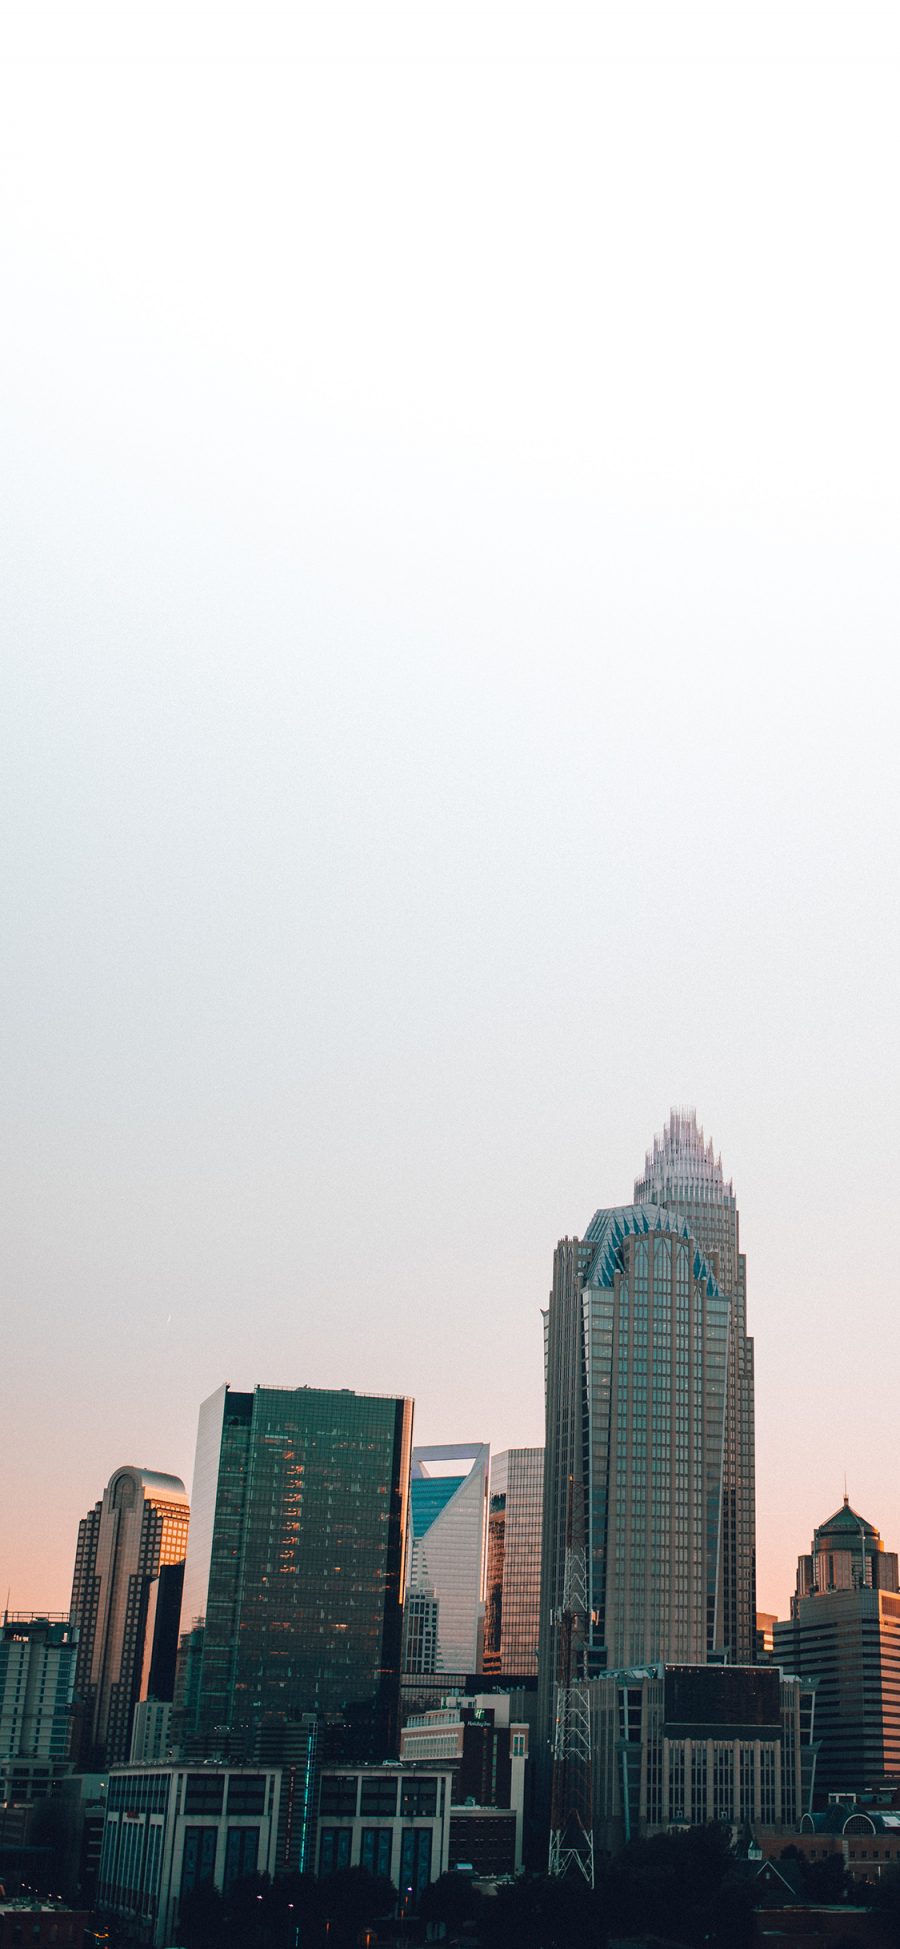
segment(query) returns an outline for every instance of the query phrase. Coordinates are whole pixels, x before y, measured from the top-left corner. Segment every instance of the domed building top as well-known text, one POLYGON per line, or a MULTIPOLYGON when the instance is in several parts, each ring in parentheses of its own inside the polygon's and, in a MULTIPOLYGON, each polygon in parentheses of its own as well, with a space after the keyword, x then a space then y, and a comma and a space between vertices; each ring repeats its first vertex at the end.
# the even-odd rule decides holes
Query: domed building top
POLYGON ((850 1540, 859 1538, 861 1532, 868 1538, 875 1539, 874 1548, 883 1549, 879 1530, 852 1509, 845 1492, 842 1506, 824 1523, 818 1526, 814 1533, 814 1547, 823 1547, 831 1537, 835 1537, 835 1547, 847 1547, 850 1540))
POLYGON ((851 1507, 846 1491, 842 1505, 814 1531, 810 1554, 799 1558, 796 1591, 792 1609, 799 1599, 839 1590, 880 1589, 896 1592, 898 1588, 898 1560, 895 1552, 886 1552, 879 1530, 851 1507))

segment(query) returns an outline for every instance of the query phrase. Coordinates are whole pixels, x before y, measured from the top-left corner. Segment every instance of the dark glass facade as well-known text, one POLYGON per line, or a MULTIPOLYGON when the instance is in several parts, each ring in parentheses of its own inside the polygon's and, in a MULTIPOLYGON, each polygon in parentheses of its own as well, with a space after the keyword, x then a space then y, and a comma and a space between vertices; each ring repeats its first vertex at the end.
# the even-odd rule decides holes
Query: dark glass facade
POLYGON ((186 1565, 179 1734, 184 1750, 249 1758, 266 1728, 314 1713, 323 1725, 324 1754, 360 1761, 385 1757, 396 1739, 412 1404, 407 1400, 312 1389, 258 1388, 251 1394, 222 1389, 201 1410, 197 1485, 197 1560, 186 1565))
POLYGON ((743 1668, 723 1666, 693 1667, 670 1666, 665 1668, 664 1707, 664 1729, 667 1737, 717 1737, 726 1729, 730 1738, 751 1738, 765 1728, 781 1729, 781 1697, 780 1672, 774 1668, 743 1668))

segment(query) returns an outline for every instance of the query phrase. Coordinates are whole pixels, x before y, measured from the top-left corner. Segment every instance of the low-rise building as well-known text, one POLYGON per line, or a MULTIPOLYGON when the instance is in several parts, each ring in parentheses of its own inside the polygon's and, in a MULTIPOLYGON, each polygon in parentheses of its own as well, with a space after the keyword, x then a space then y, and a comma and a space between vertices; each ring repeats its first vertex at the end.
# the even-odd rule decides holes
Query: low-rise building
POLYGON ((823 1810, 804 1814, 793 1832, 774 1831, 761 1827, 754 1830, 754 1839, 766 1857, 777 1860, 788 1844, 812 1863, 822 1863, 836 1855, 840 1857, 846 1870, 858 1879, 874 1883, 886 1869, 900 1872, 900 1809, 887 1803, 882 1806, 856 1800, 851 1796, 835 1795, 823 1810))
POLYGON ((710 1821, 792 1828, 811 1805, 815 1767, 814 1714, 815 1687, 772 1667, 658 1665, 604 1673, 590 1683, 596 1822, 601 1848, 614 1852, 629 1840, 679 1825, 701 1825, 710 1821))
POLYGON ((115 1768, 110 1772, 97 1902, 154 1949, 175 1942, 181 1902, 204 1882, 224 1893, 234 1882, 256 1872, 275 1873, 282 1773, 278 1768, 256 1769, 210 1765, 200 1768, 163 1765, 147 1768, 132 1766, 115 1768))
POLYGON ((505 1877, 517 1872, 517 1847, 521 1847, 521 1819, 511 1806, 479 1805, 470 1797, 464 1805, 455 1803, 456 1764, 421 1760, 386 1763, 379 1768, 323 1769, 320 1780, 316 1867, 320 1878, 357 1865, 390 1879, 397 1889, 400 1913, 415 1909, 424 1888, 451 1868, 465 1868, 486 1879, 505 1877))
POLYGON ((512 1811, 499 1807, 464 1805, 451 1807, 449 1846, 449 1869, 466 1870, 479 1880, 488 1881, 508 1878, 521 1868, 520 1847, 521 1830, 512 1811))
POLYGON ((448 1870, 453 1771, 450 1765, 423 1766, 402 1762, 370 1768, 323 1769, 320 1779, 316 1869, 320 1877, 357 1865, 389 1878, 400 1891, 401 1906, 415 1906, 422 1889, 448 1870))
MULTIPOLYGON (((522 1866, 529 1731, 528 1723, 512 1720, 509 1696, 491 1693, 473 1697, 447 1696, 440 1708, 410 1716, 401 1733, 400 1758, 424 1764, 439 1761, 453 1766, 453 1813, 462 1807, 511 1811, 515 1825, 511 1872, 518 1872, 522 1866)), ((490 1832, 495 1836, 501 1831, 495 1821, 490 1832)))
POLYGON ((22 1896, 0 1900, 0 1949, 32 1949, 72 1949, 81 1949, 89 1917, 87 1911, 66 1908, 58 1903, 22 1896))

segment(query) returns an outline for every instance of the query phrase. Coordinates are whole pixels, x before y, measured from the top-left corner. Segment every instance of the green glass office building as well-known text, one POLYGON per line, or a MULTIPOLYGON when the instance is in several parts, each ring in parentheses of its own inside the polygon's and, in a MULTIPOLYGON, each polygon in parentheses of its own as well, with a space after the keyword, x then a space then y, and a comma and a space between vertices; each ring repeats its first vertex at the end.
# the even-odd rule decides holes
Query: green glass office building
POLYGON ((258 1388, 250 1394, 222 1386, 201 1408, 194 1481, 194 1516, 185 1574, 176 1726, 182 1751, 233 1760, 255 1756, 261 1741, 315 1713, 322 1729, 324 1752, 360 1761, 379 1760, 396 1748, 412 1409, 408 1399, 362 1395, 346 1390, 258 1388))

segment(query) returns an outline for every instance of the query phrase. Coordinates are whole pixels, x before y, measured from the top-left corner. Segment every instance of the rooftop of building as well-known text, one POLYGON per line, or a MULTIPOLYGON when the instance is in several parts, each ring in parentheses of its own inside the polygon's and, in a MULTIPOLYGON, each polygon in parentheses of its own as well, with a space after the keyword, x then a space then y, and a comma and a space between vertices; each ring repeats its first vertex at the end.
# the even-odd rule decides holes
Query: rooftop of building
MULTIPOLYGON (((287 1396, 303 1394, 313 1394, 325 1397, 342 1397, 365 1401, 374 1401, 406 1404, 412 1397, 346 1387, 337 1388, 320 1386, 310 1383, 303 1383, 293 1386, 267 1382, 257 1384, 247 1397, 252 1400, 254 1395, 274 1395, 287 1396)), ((226 1384, 227 1393, 235 1393, 230 1384, 226 1384)))
POLYGON ((585 1244, 594 1247, 585 1283, 604 1288, 612 1288, 616 1271, 623 1270, 622 1244, 626 1237, 653 1234, 673 1235, 694 1245, 693 1270, 698 1283, 705 1284, 709 1297, 721 1296, 721 1290, 708 1262, 694 1240, 687 1220, 667 1207, 647 1203, 597 1210, 583 1236, 585 1244))
POLYGON ((726 1205, 734 1205, 733 1181, 724 1179, 721 1156, 715 1154, 712 1140, 706 1141, 702 1126, 698 1125, 696 1110, 691 1106, 678 1106, 671 1109, 668 1124, 654 1138, 653 1144, 646 1154, 643 1178, 636 1179, 634 1195, 636 1203, 663 1193, 667 1198, 677 1196, 702 1202, 726 1205))
POLYGON ((7 1612, 4 1616, 0 1634, 8 1641, 45 1641, 52 1647, 74 1647, 78 1636, 77 1627, 71 1625, 67 1614, 11 1613, 7 1612))
POLYGON ((815 1544, 821 1548, 822 1539, 835 1535, 844 1545, 858 1541, 861 1533, 874 1540, 882 1547, 879 1531, 850 1506, 846 1491, 842 1504, 831 1517, 817 1527, 814 1533, 815 1544))
POLYGON ((803 1814, 799 1832, 807 1834, 843 1835, 856 1833, 891 1834, 896 1837, 900 1831, 900 1810, 876 1808, 856 1802, 852 1804, 833 1804, 818 1812, 803 1814))
POLYGON ((61 1899, 57 1900, 50 1896, 39 1897, 28 1894, 21 1894, 14 1896, 0 1896, 0 1915, 30 1913, 49 1913, 59 1915, 87 1914, 84 1909, 73 1909, 61 1899))
POLYGON ((413 1777, 438 1773, 452 1773, 453 1768, 446 1759, 397 1759, 384 1760, 380 1763, 348 1763, 323 1766, 320 1770, 319 1779, 329 1776, 363 1776, 382 1777, 393 1774, 407 1774, 413 1777))
POLYGON ((413 1541, 419 1541, 443 1513, 455 1496, 480 1471, 486 1475, 490 1460, 490 1445, 484 1441, 426 1446, 416 1445, 412 1448, 411 1463, 410 1500, 413 1541), (468 1466, 461 1471, 452 1466, 461 1462, 468 1466), (440 1472, 442 1465, 448 1472, 440 1472))
MULTIPOLYGON (((200 1773, 245 1774, 252 1777, 280 1771, 279 1765, 270 1761, 262 1761, 257 1764, 206 1759, 192 1760, 148 1759, 144 1761, 122 1762, 111 1767, 105 1778, 111 1779, 127 1775, 139 1775, 169 1773, 200 1773)), ((95 1778, 104 1777, 95 1775, 86 1777, 95 1778)))
POLYGON ((146 1496, 188 1505, 189 1500, 183 1480, 170 1474, 148 1469, 134 1464, 125 1464, 116 1469, 110 1478, 107 1493, 111 1493, 116 1483, 126 1477, 134 1478, 146 1496))

